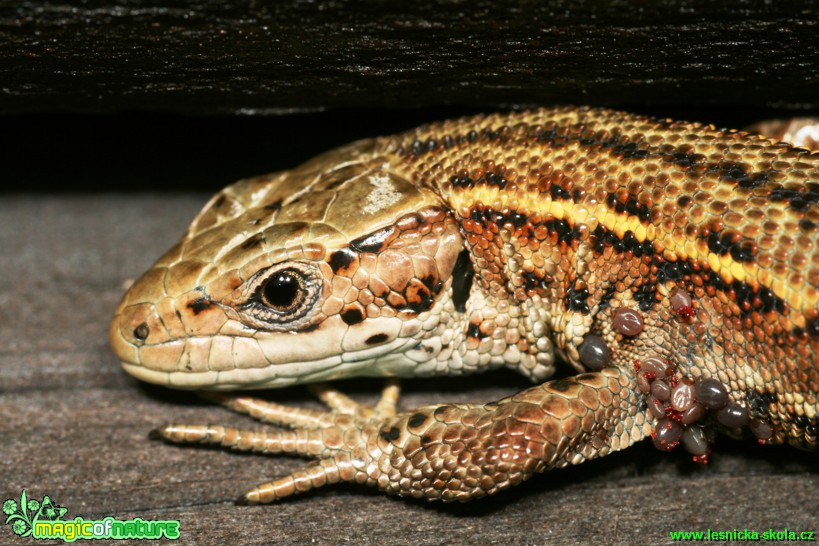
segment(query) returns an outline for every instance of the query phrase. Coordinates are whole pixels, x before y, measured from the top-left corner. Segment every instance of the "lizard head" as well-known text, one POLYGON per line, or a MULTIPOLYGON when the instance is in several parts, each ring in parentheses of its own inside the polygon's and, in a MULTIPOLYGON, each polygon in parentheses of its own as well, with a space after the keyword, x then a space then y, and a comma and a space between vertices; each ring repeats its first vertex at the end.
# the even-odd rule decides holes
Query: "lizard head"
POLYGON ((239 181, 214 196, 195 219, 183 238, 130 287, 119 305, 110 328, 110 341, 125 370, 141 380, 181 388, 229 389, 275 387, 354 375, 402 375, 434 372, 441 345, 440 334, 455 312, 452 300, 452 276, 464 244, 455 223, 434 193, 404 180, 377 151, 378 141, 363 141, 318 157, 292 171, 239 181))

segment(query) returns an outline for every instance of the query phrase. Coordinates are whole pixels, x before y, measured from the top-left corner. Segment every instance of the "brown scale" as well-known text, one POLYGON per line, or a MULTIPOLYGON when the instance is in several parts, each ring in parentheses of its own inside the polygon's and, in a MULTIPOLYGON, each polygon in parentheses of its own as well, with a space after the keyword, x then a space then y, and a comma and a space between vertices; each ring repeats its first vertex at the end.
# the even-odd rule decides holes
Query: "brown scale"
MULTIPOLYGON (((414 248, 427 229, 457 223, 477 278, 454 338, 464 341, 452 349, 452 358, 479 359, 497 342, 504 358, 519 357, 518 369, 539 380, 548 368, 531 367, 533 361, 555 352, 582 373, 576 376, 545 383, 490 405, 436 405, 396 415, 394 385, 385 389, 383 401, 373 408, 362 407, 325 386, 318 393, 333 411, 318 413, 242 397, 219 399, 227 407, 295 430, 257 433, 219 427, 165 426, 159 434, 168 441, 213 443, 274 453, 288 450, 319 458, 316 464, 248 492, 246 502, 268 502, 341 480, 365 483, 391 493, 442 500, 469 500, 507 488, 538 472, 607 454, 651 435, 664 450, 680 441, 700 457, 716 425, 740 434, 745 423, 763 441, 815 449, 817 440, 819 321, 819 156, 744 133, 593 109, 559 108, 442 122, 397 136, 365 142, 313 160, 298 171, 316 175, 301 195, 289 196, 279 186, 265 191, 269 178, 244 182, 256 192, 266 191, 267 207, 304 225, 291 228, 301 234, 319 220, 342 227, 350 211, 334 211, 335 195, 379 164, 388 165, 389 180, 418 205, 439 199, 441 207, 425 222, 410 214, 377 229, 358 231, 352 241, 327 253, 325 267, 346 280, 326 302, 325 316, 339 314, 347 324, 357 324, 379 312, 414 316, 425 309, 437 289, 444 293, 455 261, 432 268, 414 248), (691 389, 713 379, 725 390, 725 405, 714 416, 690 415, 691 389), (639 370, 665 361, 674 374, 659 378, 639 370), (372 163, 347 165, 350 152, 375 155, 372 163), (626 328, 621 322, 626 314, 639 314, 640 329, 626 328), (650 381, 662 381, 655 391, 676 401, 654 401, 650 381)), ((236 188, 223 194, 196 222, 188 236, 195 240, 199 229, 226 224, 248 202, 244 190, 236 188)), ((203 261, 219 253, 210 247, 229 241, 232 233, 201 232, 203 261)), ((134 330, 143 314, 122 326, 134 330)), ((262 213, 242 220, 265 223, 262 213)))
POLYGON ((327 261, 334 274, 334 292, 340 296, 332 296, 325 305, 329 305, 328 314, 339 313, 343 321, 350 325, 361 323, 368 317, 373 318, 380 315, 378 308, 390 307, 393 312, 413 316, 429 309, 434 301, 434 296, 442 289, 442 279, 449 275, 454 263, 436 262, 435 257, 439 242, 444 233, 452 229, 451 221, 441 209, 429 208, 414 214, 404 216, 393 225, 378 231, 330 254, 327 261), (337 299, 342 295, 343 305, 339 311, 337 299))
MULTIPOLYGON (((664 284, 667 290, 679 285, 694 293, 699 305, 698 320, 678 328, 673 321, 653 325, 663 343, 642 348, 675 358, 691 377, 723 375, 734 390, 742 392, 749 380, 763 393, 769 386, 748 375, 771 367, 761 348, 774 346, 774 361, 780 362, 782 390, 777 395, 779 402, 768 410, 773 421, 789 422, 795 414, 815 416, 819 375, 813 356, 819 347, 819 334, 810 334, 817 315, 816 301, 819 255, 814 239, 799 232, 811 228, 819 212, 819 175, 808 154, 758 140, 745 143, 741 134, 712 131, 703 139, 677 130, 693 128, 682 125, 667 127, 647 119, 633 118, 613 131, 606 129, 606 114, 599 118, 591 111, 586 124, 561 123, 558 133, 524 113, 516 119, 479 118, 474 124, 480 137, 473 142, 452 137, 457 144, 448 150, 406 155, 426 183, 439 188, 454 207, 478 199, 469 212, 490 206, 480 188, 494 183, 477 168, 468 184, 448 173, 471 171, 468 161, 478 161, 498 173, 515 172, 516 185, 507 180, 503 191, 510 191, 508 203, 514 202, 524 168, 532 168, 524 192, 535 192, 541 197, 590 204, 590 195, 617 212, 630 215, 645 225, 653 219, 660 228, 652 239, 657 254, 665 257, 663 231, 690 239, 700 252, 687 257, 678 250, 670 254, 692 271, 664 284), (747 263, 772 273, 741 281, 711 271, 709 260, 718 258, 728 263, 747 263), (729 355, 724 365, 712 345, 740 333, 746 360, 729 355), (766 217, 763 227, 769 234, 780 233, 778 239, 761 236, 758 222, 766 217), (792 393, 805 399, 801 407, 784 400, 792 393), (589 152, 576 162, 570 146, 589 152), (815 267, 807 272, 796 270, 806 264, 809 255, 815 267), (603 188, 598 187, 601 172, 607 173, 603 188), (666 199, 677 195, 676 208, 666 199), (664 204, 661 210, 651 209, 654 203, 664 204), (710 317, 725 317, 714 325, 710 317), (785 290, 776 280, 787 280, 785 290), (609 147, 609 154, 595 152, 609 147), (582 168, 583 179, 575 178, 582 168), (789 296, 804 288, 798 297, 789 296), (551 188, 560 183, 560 192, 551 188)), ((639 260, 619 251, 617 260, 636 264, 616 278, 618 294, 644 287, 644 306, 653 313, 662 301, 656 271, 668 262, 661 257, 639 260)), ((564 257, 576 264, 571 247, 554 245, 555 231, 544 247, 552 263, 564 257)), ((520 262, 531 263, 527 247, 529 229, 515 229, 520 262)), ((421 129, 409 138, 425 142, 425 135, 447 132, 448 123, 421 129)), ((468 238, 476 255, 490 254, 496 263, 504 260, 500 249, 494 252, 468 238)), ((565 281, 555 282, 550 301, 559 303, 565 294, 565 281)), ((587 269, 602 271, 611 265, 607 258, 590 263, 587 269)), ((805 436, 797 434, 786 439, 796 445, 805 445, 805 436)), ((613 349, 621 361, 640 355, 613 349)), ((506 208, 505 216, 530 213, 506 208)), ((595 318, 601 323, 611 319, 605 312, 595 318)), ((578 115, 575 110, 565 113, 568 120, 578 115)), ((600 301, 600 289, 591 301, 600 301)), ((468 234, 472 223, 463 223, 468 234)), ((628 242, 620 236, 615 244, 628 242)))

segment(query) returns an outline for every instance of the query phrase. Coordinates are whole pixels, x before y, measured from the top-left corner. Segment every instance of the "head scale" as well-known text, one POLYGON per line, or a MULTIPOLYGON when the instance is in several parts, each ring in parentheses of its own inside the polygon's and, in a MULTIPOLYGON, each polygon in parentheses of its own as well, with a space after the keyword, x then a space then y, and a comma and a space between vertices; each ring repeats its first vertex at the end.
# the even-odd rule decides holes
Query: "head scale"
POLYGON ((362 141, 321 156, 292 171, 240 181, 217 194, 194 220, 186 235, 129 289, 119 306, 110 329, 111 342, 126 371, 145 381, 185 388, 251 388, 274 387, 353 375, 405 375, 422 373, 425 365, 433 374, 441 349, 440 335, 456 311, 451 298, 452 271, 464 245, 455 222, 433 192, 414 185, 392 171, 388 159, 377 152, 377 141, 362 141))

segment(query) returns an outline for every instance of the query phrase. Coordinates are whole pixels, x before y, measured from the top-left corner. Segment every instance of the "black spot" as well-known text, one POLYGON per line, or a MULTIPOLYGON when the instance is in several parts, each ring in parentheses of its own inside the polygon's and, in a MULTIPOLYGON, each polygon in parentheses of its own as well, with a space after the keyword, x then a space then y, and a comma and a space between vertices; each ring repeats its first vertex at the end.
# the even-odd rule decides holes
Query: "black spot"
POLYGON ((755 172, 739 181, 739 187, 748 188, 752 189, 762 185, 770 180, 770 175, 780 172, 774 169, 770 169, 768 170, 755 172))
POLYGON ((369 337, 365 342, 366 344, 371 345, 381 343, 387 340, 388 336, 384 333, 380 333, 369 337))
POLYGON ((678 166, 687 169, 703 161, 706 157, 701 154, 692 153, 685 151, 677 151, 669 153, 663 155, 664 161, 678 166))
POLYGON ((349 266, 356 258, 358 254, 347 248, 343 248, 331 254, 328 263, 335 274, 340 270, 349 266))
POLYGON ((514 228, 519 229, 528 223, 528 216, 515 210, 510 211, 507 213, 498 212, 490 207, 484 207, 482 208, 472 208, 470 214, 469 218, 484 225, 488 225, 489 222, 495 223, 499 228, 504 228, 507 224, 511 224, 514 228))
POLYGON ((435 293, 439 292, 442 285, 440 282, 435 282, 435 277, 431 274, 419 279, 431 292, 435 293))
POLYGON ((633 289, 633 299, 637 302, 640 309, 644 312, 651 311, 657 302, 657 295, 656 284, 649 282, 644 282, 643 284, 633 289))
POLYGON ((482 130, 482 134, 489 140, 496 140, 501 136, 501 132, 504 128, 503 127, 499 130, 486 127, 482 130))
POLYGON ((726 230, 722 232, 711 232, 706 239, 709 250, 714 253, 720 255, 724 255, 729 253, 731 247, 735 242, 735 238, 738 234, 730 230, 726 230))
POLYGON ((773 311, 780 313, 784 313, 786 306, 785 302, 777 296, 768 287, 761 287, 757 290, 745 283, 736 281, 727 282, 722 279, 721 275, 710 273, 703 275, 705 284, 709 285, 718 290, 728 293, 733 292, 733 300, 739 308, 743 316, 748 316, 755 311, 762 313, 773 311))
POLYGON ((803 219, 799 221, 799 226, 802 230, 807 231, 812 231, 816 229, 817 225, 817 224, 807 219, 803 219))
POLYGON ((808 336, 812 339, 819 339, 819 316, 811 319, 806 322, 806 329, 808 336))
POLYGON ((446 135, 443 140, 443 144, 445 149, 450 149, 454 144, 452 137, 450 135, 446 135))
POLYGON ((450 182, 454 188, 473 188, 476 182, 470 177, 466 171, 461 172, 461 173, 454 175, 450 178, 450 182))
POLYGON ((806 435, 815 437, 817 433, 817 424, 815 420, 812 420, 806 416, 792 413, 790 413, 792 420, 798 429, 805 431, 806 435))
POLYGON ((481 332, 478 324, 469 323, 467 330, 467 336, 470 337, 480 339, 487 337, 486 335, 481 332))
POLYGON ((619 213, 626 213, 639 218, 641 222, 645 223, 649 222, 651 215, 651 209, 638 201, 636 195, 628 194, 624 202, 620 201, 614 193, 608 193, 606 199, 607 206, 619 213))
POLYGON ((432 305, 434 300, 428 290, 419 290, 416 294, 417 301, 407 301, 407 304, 399 310, 410 311, 416 313, 420 313, 429 309, 432 305))
POLYGON ((504 190, 508 182, 500 171, 493 172, 487 172, 484 176, 487 185, 497 187, 504 190))
POLYGON ((148 337, 150 333, 150 329, 147 323, 143 322, 135 328, 133 332, 133 336, 138 340, 143 341, 148 337))
POLYGON ((589 292, 587 288, 577 289, 575 285, 572 285, 569 289, 565 297, 565 305, 568 310, 579 312, 583 314, 587 314, 591 311, 588 304, 589 292))
POLYGON ((745 390, 745 399, 749 407, 755 415, 765 416, 769 414, 771 405, 776 403, 776 395, 771 392, 760 392, 754 389, 749 388, 745 390))
POLYGON ((281 209, 282 204, 282 200, 281 199, 265 206, 264 207, 265 210, 272 211, 277 211, 281 209))
POLYGON ((227 200, 226 196, 222 193, 216 200, 214 203, 213 208, 218 210, 224 206, 227 200))
POLYGON ((558 132, 557 126, 553 126, 546 129, 538 127, 535 133, 535 138, 538 142, 551 144, 550 148, 558 148, 563 146, 569 141, 565 134, 558 132))
POLYGON ((598 225, 594 232, 592 232, 593 242, 593 248, 595 252, 602 253, 605 247, 609 246, 619 253, 631 251, 635 257, 648 256, 654 256, 655 250, 652 241, 647 239, 641 243, 630 230, 626 231, 623 238, 619 238, 615 233, 610 231, 602 225, 598 225))
POLYGON ((572 379, 566 378, 550 381, 547 385, 549 388, 558 392, 567 392, 577 384, 572 379))
POLYGON ((381 252, 385 247, 387 242, 397 231, 393 226, 388 227, 351 241, 349 246, 356 251, 360 253, 364 252, 377 253, 381 252))
POLYGON ((452 409, 452 406, 448 405, 442 405, 437 406, 433 412, 433 416, 437 419, 435 420, 443 421, 446 413, 452 409))
POLYGON ((571 194, 561 186, 557 184, 552 184, 549 189, 549 192, 553 200, 571 200, 572 198, 571 194))
POLYGON ((611 147, 612 151, 612 155, 625 159, 644 159, 649 157, 652 155, 646 142, 642 141, 638 142, 615 143, 611 147))
POLYGON ((758 250, 755 243, 749 239, 745 239, 738 232, 731 230, 722 230, 724 231, 711 233, 705 238, 710 251, 719 255, 723 255, 730 254, 733 259, 739 262, 752 262, 758 250))
POLYGON ((558 242, 570 245, 579 238, 579 232, 576 228, 571 226, 565 219, 555 219, 544 222, 543 224, 551 233, 556 233, 558 242))
POLYGON ((359 309, 355 308, 351 308, 342 312, 340 316, 346 324, 351 325, 361 323, 364 319, 363 313, 359 309))
POLYGON ((610 284, 605 290, 600 300, 598 307, 600 311, 607 309, 610 305, 611 300, 617 292, 616 285, 610 284))
POLYGON ((750 240, 746 240, 732 246, 730 252, 732 257, 735 261, 749 263, 753 261, 755 256, 758 252, 758 248, 754 242, 750 240))
POLYGON ((432 444, 434 443, 434 439, 428 435, 423 435, 420 440, 422 448, 423 447, 427 447, 432 444))
POLYGON ((188 303, 187 307, 196 315, 209 309, 214 305, 213 302, 205 297, 201 297, 188 303))
POLYGON ((474 275, 474 269, 471 261, 469 252, 463 249, 458 256, 452 274, 452 298, 456 311, 463 313, 466 309, 466 305, 472 286, 474 275))
POLYGON ((812 183, 808 183, 798 189, 791 189, 782 187, 774 188, 769 195, 770 199, 775 202, 784 201, 788 201, 791 208, 798 210, 808 209, 809 205, 819 203, 819 185, 812 183))
POLYGON ((528 217, 516 210, 513 210, 506 214, 494 211, 491 207, 486 207, 482 213, 484 214, 478 213, 480 219, 479 221, 485 224, 489 221, 494 222, 499 228, 503 228, 507 224, 511 224, 514 228, 519 229, 528 222, 528 217))
POLYGON ((408 426, 411 428, 417 428, 423 425, 427 421, 428 415, 424 413, 417 412, 410 417, 408 421, 408 426))
POLYGON ((682 280, 686 277, 690 276, 693 272, 693 267, 690 261, 682 260, 673 262, 667 261, 659 256, 652 256, 652 265, 657 268, 657 282, 662 283, 669 281, 676 282, 682 280))
POLYGON ((715 172, 722 179, 727 182, 736 184, 747 187, 753 184, 752 178, 749 173, 750 169, 749 165, 732 161, 724 160, 707 165, 705 171, 707 173, 715 172))
POLYGON ((631 251, 635 257, 650 256, 654 254, 654 249, 653 242, 648 239, 642 242, 640 242, 631 230, 625 232, 623 237, 619 246, 622 246, 623 250, 631 251))
POLYGON ((401 433, 399 428, 394 426, 387 430, 382 430, 379 435, 380 435, 381 439, 387 442, 392 442, 398 439, 401 433))
POLYGON ((687 195, 682 195, 684 196, 680 196, 677 200, 677 204, 680 208, 684 208, 688 207, 691 203, 692 202, 692 198, 691 197, 687 195))
POLYGON ((243 242, 240 246, 243 250, 247 250, 251 249, 256 246, 262 241, 264 237, 261 233, 257 233, 243 242))
POLYGON ((594 251, 599 254, 603 252, 605 248, 613 245, 618 239, 613 232, 611 232, 602 225, 598 225, 592 233, 591 238, 594 251))
POLYGON ((523 286, 526 290, 532 290, 545 289, 547 286, 547 281, 545 277, 538 277, 533 270, 521 273, 521 277, 524 283, 523 286))

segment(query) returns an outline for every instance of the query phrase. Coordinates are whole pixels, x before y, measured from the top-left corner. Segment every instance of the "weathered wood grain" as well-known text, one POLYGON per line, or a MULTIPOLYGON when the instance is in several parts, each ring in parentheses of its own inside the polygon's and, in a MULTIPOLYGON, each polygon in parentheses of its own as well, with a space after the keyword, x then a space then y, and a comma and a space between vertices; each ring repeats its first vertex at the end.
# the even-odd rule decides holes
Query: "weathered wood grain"
POLYGON ((274 114, 349 107, 394 108, 464 105, 495 109, 519 105, 578 103, 613 106, 654 105, 719 105, 816 108, 819 67, 819 20, 816 2, 745 0, 714 2, 703 0, 634 1, 630 2, 549 0, 545 2, 421 0, 401 3, 336 0, 261 2, 254 0, 64 0, 60 2, 26 1, 0 3, 0 113, 31 111, 109 112, 134 109, 192 113, 274 114))

